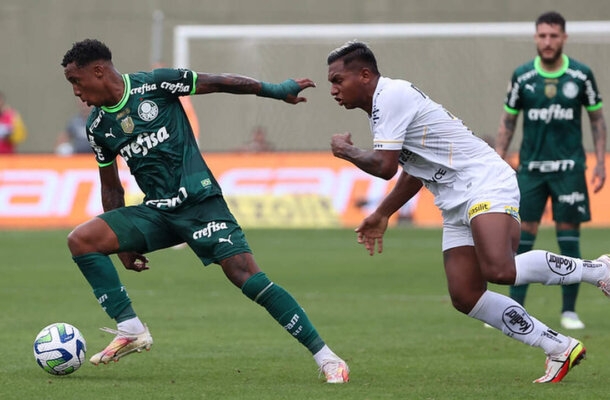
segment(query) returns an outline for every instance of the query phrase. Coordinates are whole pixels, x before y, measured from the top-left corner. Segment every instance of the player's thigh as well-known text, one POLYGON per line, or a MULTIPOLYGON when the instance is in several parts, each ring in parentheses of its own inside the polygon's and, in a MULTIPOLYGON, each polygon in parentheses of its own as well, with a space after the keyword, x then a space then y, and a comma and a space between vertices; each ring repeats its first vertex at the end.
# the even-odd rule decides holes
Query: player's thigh
POLYGON ((487 281, 499 284, 513 284, 515 277, 515 273, 514 255, 517 249, 520 235, 520 225, 517 219, 513 215, 504 213, 491 212, 479 215, 471 220, 471 226, 477 258, 482 274, 487 281))
POLYGON ((557 222, 564 222, 577 224, 591 220, 590 211, 590 205, 586 180, 584 172, 566 172, 561 174, 555 179, 549 182, 551 193, 553 213, 553 220, 557 222))
POLYGON ((546 181, 545 177, 538 173, 531 174, 527 172, 520 172, 517 176, 518 183, 521 196, 519 213, 523 221, 540 221, 548 199, 551 195, 551 191, 546 181))
POLYGON ((181 239, 167 222, 164 212, 142 205, 137 205, 114 209, 99 216, 106 222, 114 232, 117 237, 119 244, 118 252, 127 251, 134 251, 145 253, 164 248, 170 247, 183 242, 181 239))
POLYGON ((180 222, 182 226, 181 231, 188 233, 184 238, 187 243, 206 266, 212 263, 220 264, 221 261, 238 254, 251 252, 243 231, 230 211, 222 195, 206 199, 202 202, 189 207, 181 213, 180 222))

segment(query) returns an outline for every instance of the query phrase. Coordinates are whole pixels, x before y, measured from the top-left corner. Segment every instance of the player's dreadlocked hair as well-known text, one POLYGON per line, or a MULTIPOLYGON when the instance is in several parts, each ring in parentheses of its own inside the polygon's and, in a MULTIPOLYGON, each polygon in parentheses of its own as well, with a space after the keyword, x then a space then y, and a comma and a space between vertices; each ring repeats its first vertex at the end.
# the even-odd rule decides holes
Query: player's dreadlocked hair
POLYGON ((69 64, 73 62, 80 68, 94 61, 102 60, 111 61, 112 59, 112 55, 110 49, 103 43, 95 39, 84 39, 86 40, 74 43, 72 48, 65 53, 61 65, 65 68, 69 64))
POLYGON ((369 69, 375 74, 379 74, 376 58, 370 48, 365 43, 357 41, 349 41, 342 46, 332 51, 328 56, 327 61, 327 66, 340 59, 342 59, 345 67, 356 61, 355 67, 365 67, 369 69))
POLYGON ((538 17, 535 24, 536 27, 541 24, 555 25, 559 25, 564 33, 565 29, 566 22, 563 16, 559 13, 554 11, 550 11, 543 14, 538 17))

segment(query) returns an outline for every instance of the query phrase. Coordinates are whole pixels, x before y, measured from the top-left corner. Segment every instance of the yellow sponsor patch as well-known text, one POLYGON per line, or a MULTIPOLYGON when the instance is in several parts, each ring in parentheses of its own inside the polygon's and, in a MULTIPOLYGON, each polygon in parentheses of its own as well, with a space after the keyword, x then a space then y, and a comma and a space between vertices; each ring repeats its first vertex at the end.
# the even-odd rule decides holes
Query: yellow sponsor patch
POLYGON ((470 219, 474 216, 476 215, 490 210, 491 204, 488 200, 487 202, 484 202, 478 203, 472 206, 468 211, 468 218, 470 219))
POLYGON ((521 221, 519 213, 519 209, 518 207, 510 206, 506 206, 504 207, 505 213, 506 213, 510 215, 518 221, 520 222, 521 221))

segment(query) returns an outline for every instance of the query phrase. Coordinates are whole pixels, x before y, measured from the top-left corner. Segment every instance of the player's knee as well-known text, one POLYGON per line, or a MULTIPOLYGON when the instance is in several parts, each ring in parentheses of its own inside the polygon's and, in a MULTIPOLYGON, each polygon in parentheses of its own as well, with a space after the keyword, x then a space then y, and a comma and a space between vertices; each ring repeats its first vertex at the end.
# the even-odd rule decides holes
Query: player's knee
POLYGON ((83 246, 84 240, 83 235, 79 232, 78 227, 69 233, 67 239, 67 244, 70 251, 73 256, 84 254, 83 250, 83 246))
POLYGON ((456 296, 452 295, 451 298, 453 307, 458 311, 464 314, 469 314, 476 304, 476 300, 472 299, 468 296, 456 296))
POLYGON ((72 255, 75 256, 93 252, 102 252, 101 246, 103 242, 103 238, 101 234, 95 235, 88 229, 81 225, 68 234, 67 241, 68 247, 72 255))
POLYGON ((486 281, 492 283, 496 284, 509 285, 515 282, 516 275, 516 271, 514 265, 510 264, 502 265, 495 265, 484 269, 484 277, 486 281))

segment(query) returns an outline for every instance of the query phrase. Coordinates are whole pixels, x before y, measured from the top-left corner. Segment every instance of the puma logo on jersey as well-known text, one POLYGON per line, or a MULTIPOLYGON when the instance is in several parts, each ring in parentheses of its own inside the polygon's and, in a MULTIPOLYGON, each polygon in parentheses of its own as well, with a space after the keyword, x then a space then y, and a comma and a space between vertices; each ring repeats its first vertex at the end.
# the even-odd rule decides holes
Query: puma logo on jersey
POLYGON ((533 84, 526 84, 524 85, 524 89, 529 90, 533 93, 535 92, 535 83, 533 84))
POLYGON ((232 241, 231 240, 231 235, 229 235, 228 238, 219 238, 219 243, 230 243, 228 244, 233 245, 232 241))
POLYGON ((110 128, 110 131, 105 133, 105 137, 107 138, 109 137, 116 138, 116 137, 112 132, 112 128, 110 128))

